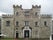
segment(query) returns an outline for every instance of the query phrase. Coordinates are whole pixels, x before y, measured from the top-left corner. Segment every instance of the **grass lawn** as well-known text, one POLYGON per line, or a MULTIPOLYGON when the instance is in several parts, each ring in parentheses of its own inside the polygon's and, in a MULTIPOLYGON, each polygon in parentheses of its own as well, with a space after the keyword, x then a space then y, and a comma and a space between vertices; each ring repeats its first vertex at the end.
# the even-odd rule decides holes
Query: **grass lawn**
POLYGON ((21 38, 22 39, 17 39, 9 38, 3 38, 5 39, 0 39, 1 40, 24 40, 21 38))
POLYGON ((15 39, 11 39, 7 38, 8 39, 4 38, 6 39, 0 39, 1 40, 13 40, 15 39))
MULTIPOLYGON (((2 38, 4 39, 0 39, 1 40, 28 40, 28 39, 29 38, 25 39, 27 38, 20 38, 16 39, 10 38, 2 38)), ((35 40, 33 39, 29 39, 29 40, 35 40)))
POLYGON ((1 40, 49 40, 49 38, 38 38, 40 39, 34 38, 28 38, 30 39, 22 38, 15 39, 11 38, 3 38, 5 39, 0 39, 1 40))

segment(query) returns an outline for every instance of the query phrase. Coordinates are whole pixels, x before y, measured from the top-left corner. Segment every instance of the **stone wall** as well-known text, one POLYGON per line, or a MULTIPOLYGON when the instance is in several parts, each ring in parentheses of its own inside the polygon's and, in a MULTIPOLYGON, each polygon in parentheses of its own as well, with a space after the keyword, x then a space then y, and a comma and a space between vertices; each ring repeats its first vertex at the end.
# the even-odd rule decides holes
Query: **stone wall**
MULTIPOLYGON (((25 27, 24 22, 25 21, 29 21, 29 27, 33 28, 32 29, 31 34, 31 38, 45 38, 49 38, 51 33, 51 25, 52 21, 50 20, 53 18, 46 16, 41 16, 40 11, 42 10, 40 8, 42 7, 38 6, 37 5, 32 7, 32 9, 21 9, 21 7, 17 5, 16 7, 14 4, 13 9, 14 7, 14 12, 13 16, 3 16, 2 21, 2 25, 1 32, 6 35, 8 35, 6 36, 12 38, 10 37, 14 38, 12 37, 16 38, 16 32, 20 33, 19 34, 19 38, 24 38, 23 33, 23 29, 21 28, 25 27), (9 20, 10 20, 10 26, 8 28, 6 25, 6 21, 9 20), (29 15, 30 13, 29 17, 26 17, 25 15, 25 11, 29 11, 29 15), (18 27, 16 25, 16 21, 18 21, 19 22, 18 27), (48 22, 47 23, 47 26, 44 25, 44 21, 48 22), (38 25, 36 26, 35 27, 35 22, 38 22, 38 25), (37 14, 39 15, 35 15, 36 12, 39 12, 37 14), (16 15, 16 12, 18 12, 18 15, 16 15)), ((43 39, 41 39, 39 39, 41 40, 43 39)), ((44 39, 45 40, 47 39, 44 39)), ((48 39, 48 40, 49 40, 50 39, 48 39)))

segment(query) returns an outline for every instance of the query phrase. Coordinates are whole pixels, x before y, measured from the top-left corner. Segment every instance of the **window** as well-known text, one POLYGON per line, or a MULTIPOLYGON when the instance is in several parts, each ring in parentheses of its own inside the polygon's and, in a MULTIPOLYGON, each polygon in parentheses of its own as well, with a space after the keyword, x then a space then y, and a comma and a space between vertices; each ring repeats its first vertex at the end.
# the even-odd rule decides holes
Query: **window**
POLYGON ((29 26, 29 21, 25 21, 25 26, 29 26))
POLYGON ((35 26, 39 25, 38 24, 38 22, 35 22, 35 26))
POLYGON ((29 13, 29 11, 25 11, 25 13, 29 13))
MULTIPOLYGON (((1 35, 1 32, 0 34, 1 35)), ((1 39, 1 36, 0 37, 1 39)))
POLYGON ((25 16, 29 16, 29 13, 25 13, 25 16))
POLYGON ((10 26, 10 21, 6 21, 6 26, 10 26))
POLYGON ((25 11, 25 16, 29 16, 29 11, 25 11))
POLYGON ((18 21, 16 21, 16 26, 18 26, 18 21))
POLYGON ((0 33, 1 35, 1 31, 0 33))
POLYGON ((45 27, 47 24, 47 22, 45 20, 44 23, 45 27))
POLYGON ((18 12, 16 12, 16 17, 18 14, 18 12))
POLYGON ((39 12, 35 12, 35 15, 39 14, 37 13, 39 12))

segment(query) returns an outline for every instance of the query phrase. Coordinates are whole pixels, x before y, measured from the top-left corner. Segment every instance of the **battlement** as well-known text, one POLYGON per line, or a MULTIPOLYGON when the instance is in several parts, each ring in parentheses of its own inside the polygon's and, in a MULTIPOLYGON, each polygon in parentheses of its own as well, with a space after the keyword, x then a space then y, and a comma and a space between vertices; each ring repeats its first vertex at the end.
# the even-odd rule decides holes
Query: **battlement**
POLYGON ((8 15, 3 14, 2 16, 3 18, 8 17, 9 18, 13 17, 13 15, 7 14, 8 15))
POLYGON ((52 18, 52 15, 46 14, 43 15, 42 13, 41 17, 44 18, 52 18))
POLYGON ((41 8, 41 5, 34 5, 36 6, 32 5, 32 8, 41 8))
MULTIPOLYGON (((31 9, 34 8, 41 8, 41 5, 36 5, 34 6, 33 4, 31 9)), ((13 5, 13 8, 16 8, 17 7, 22 9, 22 5, 18 6, 20 5, 13 5)))
POLYGON ((22 5, 18 6, 20 5, 13 5, 13 8, 18 7, 18 8, 22 8, 22 5))

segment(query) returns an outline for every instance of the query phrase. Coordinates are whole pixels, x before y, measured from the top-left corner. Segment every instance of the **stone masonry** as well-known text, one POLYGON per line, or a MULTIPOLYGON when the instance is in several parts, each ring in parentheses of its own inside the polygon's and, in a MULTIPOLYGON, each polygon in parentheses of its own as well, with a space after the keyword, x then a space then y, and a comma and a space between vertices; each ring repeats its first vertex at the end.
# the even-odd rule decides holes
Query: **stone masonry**
MULTIPOLYGON (((44 38, 42 39, 46 38, 45 39, 49 38, 51 34, 51 28, 52 24, 51 26, 52 22, 52 19, 51 15, 46 14, 48 15, 44 14, 45 15, 41 14, 41 5, 38 6, 38 5, 33 6, 33 4, 31 9, 23 9, 21 4, 19 7, 18 5, 14 6, 16 5, 13 5, 13 13, 14 11, 13 15, 4 15, 3 13, 2 18, 2 24, 1 33, 6 34, 4 35, 8 35, 5 37, 12 38, 18 38, 16 37, 21 38, 27 38, 25 37, 32 38, 44 38), (9 23, 10 25, 11 26, 7 26, 9 23), (6 22, 7 24, 6 26, 6 22), (16 34, 17 32, 17 36, 16 34), (9 22, 7 22, 7 21, 8 21, 9 22)), ((48 39, 48 40, 49 40, 50 39, 48 39)))

